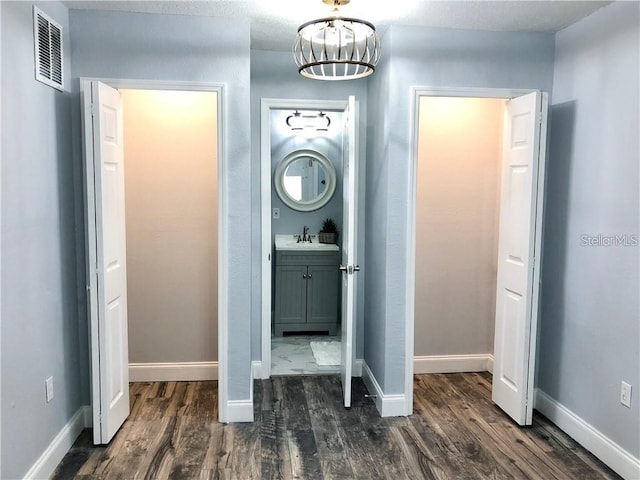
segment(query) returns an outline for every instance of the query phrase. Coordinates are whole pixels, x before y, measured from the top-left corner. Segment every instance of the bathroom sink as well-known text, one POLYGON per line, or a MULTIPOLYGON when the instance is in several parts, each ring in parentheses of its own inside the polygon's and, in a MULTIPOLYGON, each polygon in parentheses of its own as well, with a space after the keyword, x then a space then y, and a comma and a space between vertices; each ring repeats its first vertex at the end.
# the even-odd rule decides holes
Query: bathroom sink
POLYGON ((291 235, 277 234, 275 240, 275 250, 291 250, 298 251, 302 250, 323 251, 339 251, 338 245, 334 244, 328 244, 320 243, 315 235, 312 242, 297 242, 298 235, 291 235))

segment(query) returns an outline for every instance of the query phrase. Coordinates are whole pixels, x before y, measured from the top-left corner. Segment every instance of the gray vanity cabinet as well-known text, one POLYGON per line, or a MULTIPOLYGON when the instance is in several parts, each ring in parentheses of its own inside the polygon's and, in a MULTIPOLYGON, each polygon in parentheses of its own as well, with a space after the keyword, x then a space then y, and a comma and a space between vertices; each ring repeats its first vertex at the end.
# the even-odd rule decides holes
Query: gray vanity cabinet
POLYGON ((328 332, 331 336, 336 334, 338 325, 340 276, 339 265, 339 252, 318 252, 276 251, 275 276, 274 335, 281 336, 286 332, 328 332))

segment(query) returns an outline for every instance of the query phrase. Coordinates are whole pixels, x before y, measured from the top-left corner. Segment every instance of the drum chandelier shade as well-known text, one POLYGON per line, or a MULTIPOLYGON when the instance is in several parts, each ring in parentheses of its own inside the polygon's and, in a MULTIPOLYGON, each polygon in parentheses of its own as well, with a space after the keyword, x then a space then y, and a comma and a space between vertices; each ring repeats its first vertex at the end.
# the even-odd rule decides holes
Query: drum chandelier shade
POLYGON ((344 80, 362 78, 373 73, 380 57, 380 42, 374 26, 370 23, 359 19, 342 17, 338 15, 337 6, 349 3, 349 0, 322 0, 326 3, 334 5, 334 16, 306 22, 299 27, 293 49, 293 55, 300 74, 309 78, 325 80, 344 80))

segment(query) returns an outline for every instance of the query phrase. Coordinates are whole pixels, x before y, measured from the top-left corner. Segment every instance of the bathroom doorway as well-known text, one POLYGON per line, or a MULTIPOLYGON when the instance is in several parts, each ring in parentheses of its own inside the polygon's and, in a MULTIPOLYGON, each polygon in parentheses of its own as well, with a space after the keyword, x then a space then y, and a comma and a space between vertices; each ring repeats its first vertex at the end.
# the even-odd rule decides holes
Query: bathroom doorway
MULTIPOLYGON (((342 184, 343 112, 308 109, 285 109, 275 108, 270 110, 271 168, 272 183, 271 192, 271 243, 273 247, 271 280, 272 294, 271 375, 337 374, 340 370, 340 319, 339 296, 340 291, 339 244, 320 243, 326 240, 318 235, 328 218, 342 231, 342 184)), ((339 233, 332 241, 340 242, 339 233)))
POLYGON ((83 102, 92 114, 84 117, 87 199, 87 237, 92 369, 92 400, 94 424, 94 443, 107 443, 129 414, 128 381, 181 381, 217 379, 219 223, 219 113, 220 91, 216 88, 178 89, 165 85, 160 89, 130 82, 115 83, 118 89, 97 81, 83 80, 83 102))
POLYGON ((415 175, 415 244, 410 254, 413 259, 411 284, 415 287, 412 297, 414 373, 443 373, 487 370, 494 373, 493 400, 520 424, 529 424, 531 420, 537 320, 537 311, 543 195, 546 116, 546 95, 540 92, 488 92, 487 97, 472 92, 449 95, 439 92, 416 92, 415 175))
POLYGON ((254 377, 265 378, 275 375, 338 373, 342 375, 345 406, 350 405, 350 387, 354 357, 355 293, 356 280, 355 217, 357 209, 357 153, 356 135, 357 115, 355 100, 352 96, 348 101, 318 101, 262 99, 261 144, 262 266, 261 358, 258 369, 254 368, 254 377), (320 234, 328 219, 338 227, 337 240, 321 239, 320 234), (305 193, 305 185, 309 186, 311 194, 305 193))

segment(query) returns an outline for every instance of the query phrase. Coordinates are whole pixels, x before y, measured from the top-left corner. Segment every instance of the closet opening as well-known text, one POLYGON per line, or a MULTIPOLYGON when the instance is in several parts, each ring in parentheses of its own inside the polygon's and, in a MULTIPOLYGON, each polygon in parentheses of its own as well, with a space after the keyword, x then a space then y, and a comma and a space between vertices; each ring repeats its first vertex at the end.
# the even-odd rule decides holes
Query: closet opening
POLYGON ((416 373, 462 368, 472 371, 493 371, 493 361, 500 194, 500 170, 503 135, 503 98, 420 97, 416 203, 415 338, 416 373), (449 368, 444 362, 452 363, 449 368))
POLYGON ((412 252, 413 318, 413 373, 491 372, 493 376, 492 396, 495 403, 521 425, 531 423, 537 333, 538 299, 542 217, 547 96, 541 92, 505 94, 489 97, 437 94, 416 91, 415 174, 414 232, 416 245, 412 252))
POLYGON ((110 85, 94 80, 83 79, 81 83, 85 153, 89 311, 91 340, 92 397, 94 444, 105 444, 111 440, 130 413, 129 396, 143 382, 167 382, 172 395, 193 395, 194 381, 198 381, 199 395, 211 397, 211 412, 217 412, 216 403, 224 393, 213 381, 218 379, 219 245, 220 234, 219 147, 220 88, 174 89, 167 83, 162 90, 154 87, 152 82, 109 81, 110 85))
POLYGON ((217 109, 217 94, 213 92, 122 89, 125 168, 125 205, 129 359, 129 382, 209 380, 217 379, 218 238, 217 109))

